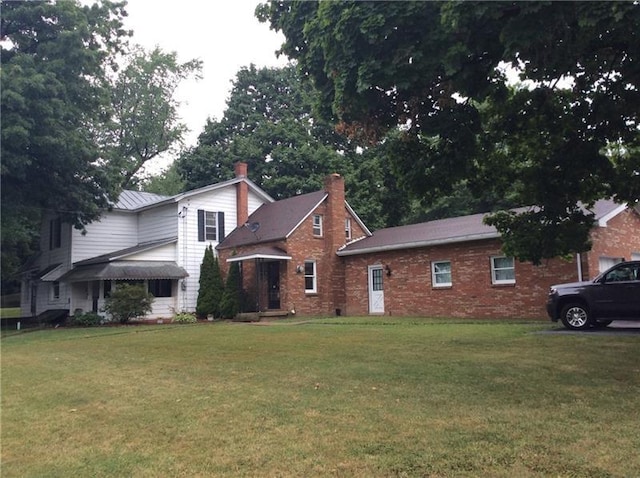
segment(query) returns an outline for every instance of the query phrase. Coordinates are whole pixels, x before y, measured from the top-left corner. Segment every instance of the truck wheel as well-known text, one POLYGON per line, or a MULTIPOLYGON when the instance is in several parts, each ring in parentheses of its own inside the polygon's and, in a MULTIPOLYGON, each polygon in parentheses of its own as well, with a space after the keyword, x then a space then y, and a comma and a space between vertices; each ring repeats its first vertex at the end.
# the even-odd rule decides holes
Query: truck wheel
POLYGON ((585 330, 591 328, 591 320, 588 309, 584 305, 577 303, 572 303, 563 307, 561 314, 561 321, 566 328, 573 330, 585 330))

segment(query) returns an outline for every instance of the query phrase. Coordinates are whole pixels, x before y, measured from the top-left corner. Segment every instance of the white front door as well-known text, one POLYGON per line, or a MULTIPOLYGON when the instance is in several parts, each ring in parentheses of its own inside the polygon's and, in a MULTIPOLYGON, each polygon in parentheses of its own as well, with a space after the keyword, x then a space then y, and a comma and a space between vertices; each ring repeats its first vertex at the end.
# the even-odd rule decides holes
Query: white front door
POLYGON ((382 265, 368 266, 368 281, 369 303, 369 314, 384 314, 384 298, 383 275, 383 269, 382 265))

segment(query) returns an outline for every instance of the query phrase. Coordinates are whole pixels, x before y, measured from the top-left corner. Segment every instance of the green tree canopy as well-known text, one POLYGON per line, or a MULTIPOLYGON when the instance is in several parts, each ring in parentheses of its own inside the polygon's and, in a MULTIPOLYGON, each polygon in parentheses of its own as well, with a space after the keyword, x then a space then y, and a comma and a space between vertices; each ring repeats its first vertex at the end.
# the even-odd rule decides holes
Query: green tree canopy
POLYGON ((309 84, 302 82, 295 67, 290 65, 283 68, 242 68, 238 73, 223 117, 220 121, 209 120, 199 138, 197 146, 184 153, 177 162, 177 169, 186 181, 189 189, 232 178, 234 162, 245 161, 249 166, 249 177, 276 199, 280 199, 321 189, 326 175, 336 172, 344 176, 349 202, 369 227, 377 228, 400 224, 406 217, 409 201, 406 191, 399 186, 389 164, 376 148, 359 149, 343 135, 336 132, 331 124, 316 118, 313 114, 314 91, 309 84))
POLYGON ((233 164, 239 161, 248 162, 250 178, 276 199, 321 189, 325 175, 344 170, 344 157, 338 153, 344 140, 334 132, 332 126, 314 119, 311 112, 310 88, 303 85, 292 66, 281 68, 257 68, 252 65, 239 71, 233 85, 224 115, 220 121, 210 119, 199 137, 197 146, 188 151, 179 158, 178 168, 190 188, 200 187, 215 181, 231 179, 233 175, 233 164))
POLYGON ((394 169, 412 191, 431 200, 453 193, 462 183, 476 196, 490 189, 494 197, 512 196, 518 203, 538 207, 522 214, 498 214, 490 220, 502 232, 506 251, 524 260, 533 261, 588 249, 588 232, 594 217, 580 208, 579 203, 589 206, 602 197, 635 202, 640 195, 639 115, 640 5, 636 2, 339 2, 273 1, 257 8, 258 17, 286 35, 281 51, 297 62, 304 77, 308 77, 318 91, 317 112, 353 137, 372 143, 383 141, 392 152, 394 169), (518 76, 518 85, 508 76, 518 76))
POLYGON ((126 2, 102 1, 93 5, 82 5, 75 0, 59 1, 1 1, 1 92, 2 262, 2 278, 10 276, 36 243, 41 215, 49 211, 59 214, 63 221, 80 228, 94 220, 115 201, 122 187, 127 186, 143 164, 180 140, 184 131, 176 116, 177 105, 173 97, 177 82, 198 71, 199 62, 178 63, 175 54, 166 54, 157 49, 148 53, 137 48, 129 49, 129 33, 122 28, 126 2))
POLYGON ((61 211, 68 222, 81 226, 96 218, 117 190, 100 163, 100 127, 108 118, 110 92, 107 74, 108 60, 123 48, 127 33, 122 29, 123 3, 104 2, 100 5, 81 6, 75 2, 13 2, 3 1, 1 10, 2 44, 1 56, 2 64, 2 206, 3 234, 7 223, 17 228, 16 218, 33 216, 32 209, 61 211))
POLYGON ((147 162, 181 144, 186 127, 179 119, 177 110, 179 105, 173 94, 181 81, 198 74, 201 68, 201 62, 197 60, 179 63, 175 52, 167 53, 157 48, 148 52, 137 46, 126 55, 126 64, 113 82, 111 93, 112 115, 105 140, 109 156, 108 165, 114 177, 119 178, 119 187, 128 188, 136 181, 136 175, 147 162))

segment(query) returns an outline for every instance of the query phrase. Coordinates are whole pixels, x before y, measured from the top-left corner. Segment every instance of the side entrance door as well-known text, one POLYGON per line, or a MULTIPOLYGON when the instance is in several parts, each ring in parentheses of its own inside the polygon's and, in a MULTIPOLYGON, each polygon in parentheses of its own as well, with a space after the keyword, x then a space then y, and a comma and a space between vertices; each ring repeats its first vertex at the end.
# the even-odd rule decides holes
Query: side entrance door
POLYGON ((369 305, 369 314, 384 314, 385 311, 384 306, 384 294, 383 273, 383 269, 382 265, 368 266, 368 283, 369 305))
POLYGON ((268 309, 276 310, 280 309, 280 262, 275 261, 267 263, 268 291, 268 309))

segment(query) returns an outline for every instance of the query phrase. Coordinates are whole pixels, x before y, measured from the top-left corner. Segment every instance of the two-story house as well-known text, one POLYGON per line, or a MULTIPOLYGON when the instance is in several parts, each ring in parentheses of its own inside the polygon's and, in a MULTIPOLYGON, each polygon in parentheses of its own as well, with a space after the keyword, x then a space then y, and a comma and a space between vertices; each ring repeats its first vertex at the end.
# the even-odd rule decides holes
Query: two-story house
POLYGON ((118 281, 143 282, 155 297, 150 318, 169 318, 177 312, 195 310, 199 286, 199 272, 205 249, 211 243, 214 247, 224 239, 226 231, 230 231, 246 221, 247 216, 264 204, 274 202, 271 197, 247 178, 247 165, 239 162, 235 167, 236 178, 169 197, 136 191, 123 191, 111 211, 105 211, 99 220, 87 225, 84 233, 52 216, 46 218, 42 223, 40 253, 30 263, 23 277, 21 304, 21 316, 37 316, 53 318, 81 311, 102 311, 104 301, 118 281))
POLYGON ((44 221, 40 253, 25 275, 22 292, 22 316, 67 314, 77 311, 101 311, 105 299, 118 281, 143 281, 156 298, 150 318, 170 318, 178 312, 195 310, 199 286, 199 271, 206 246, 214 245, 224 273, 234 261, 240 264, 243 288, 251 303, 249 309, 269 315, 399 315, 488 318, 544 318, 547 292, 551 284, 588 279, 620 260, 640 258, 640 214, 638 208, 605 200, 597 202, 592 212, 597 222, 591 233, 592 250, 569 258, 550 259, 539 266, 505 257, 499 232, 483 223, 484 214, 479 214, 385 229, 371 233, 346 201, 344 179, 335 173, 326 178, 323 190, 275 201, 247 178, 247 164, 237 163, 235 179, 169 197, 125 190, 111 211, 104 213, 100 220, 89 225, 85 235, 53 216, 44 221))

